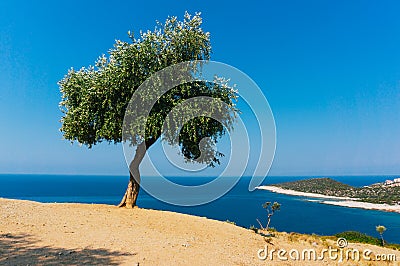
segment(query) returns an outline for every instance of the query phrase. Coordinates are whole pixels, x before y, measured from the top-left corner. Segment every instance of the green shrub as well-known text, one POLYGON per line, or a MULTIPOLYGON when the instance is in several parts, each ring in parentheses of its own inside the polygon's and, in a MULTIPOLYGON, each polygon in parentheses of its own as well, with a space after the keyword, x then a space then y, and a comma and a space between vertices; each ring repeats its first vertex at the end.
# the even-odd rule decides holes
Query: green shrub
POLYGON ((346 231, 336 234, 335 236, 339 238, 344 238, 348 241, 351 242, 363 243, 375 245, 381 245, 381 240, 379 239, 360 232, 354 231, 346 231))
POLYGON ((386 244, 385 246, 386 248, 390 248, 396 250, 400 250, 400 244, 389 243, 391 244, 386 244))
POLYGON ((253 225, 251 225, 249 229, 257 233, 258 229, 259 228, 257 228, 253 225))

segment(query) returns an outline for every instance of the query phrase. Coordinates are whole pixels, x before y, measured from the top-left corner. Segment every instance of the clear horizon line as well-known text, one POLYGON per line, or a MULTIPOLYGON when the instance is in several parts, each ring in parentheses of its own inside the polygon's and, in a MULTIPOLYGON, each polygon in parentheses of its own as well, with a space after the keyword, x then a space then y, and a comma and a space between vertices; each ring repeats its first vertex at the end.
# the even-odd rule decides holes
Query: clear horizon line
MULTIPOLYGON (((268 175, 264 178, 271 177, 341 177, 346 176, 351 177, 355 177, 366 176, 364 177, 373 176, 385 176, 389 177, 398 176, 400 177, 400 174, 278 174, 274 175, 268 175)), ((51 176, 49 175, 62 176, 113 176, 124 177, 129 175, 127 174, 109 174, 87 173, 81 173, 83 174, 75 173, 31 173, 21 172, 17 173, 7 172, 3 172, 5 173, 0 173, 0 175, 46 175, 51 176)), ((202 176, 196 175, 192 176, 190 175, 184 176, 186 175, 165 175, 168 177, 217 177, 214 175, 206 175, 202 176)), ((151 175, 141 175, 144 177, 158 177, 151 175)), ((249 177, 252 175, 244 175, 241 177, 249 177)), ((264 177, 262 176, 256 176, 259 177, 264 177)))

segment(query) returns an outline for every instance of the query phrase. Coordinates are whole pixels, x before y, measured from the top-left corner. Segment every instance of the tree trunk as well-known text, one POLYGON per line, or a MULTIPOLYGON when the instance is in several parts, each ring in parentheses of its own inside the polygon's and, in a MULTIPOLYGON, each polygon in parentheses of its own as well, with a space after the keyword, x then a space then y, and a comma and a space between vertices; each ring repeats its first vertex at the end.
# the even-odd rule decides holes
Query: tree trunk
POLYGON ((118 207, 122 207, 131 208, 135 207, 140 188, 140 177, 139 166, 145 155, 146 151, 146 144, 147 143, 143 142, 142 143, 138 145, 134 158, 131 163, 129 167, 130 173, 130 179, 125 194, 122 199, 118 207))
POLYGON ((268 219, 267 224, 265 228, 267 230, 269 230, 270 220, 271 222, 271 218, 269 215, 268 219))
POLYGON ((140 176, 133 176, 131 172, 130 174, 130 178, 127 189, 125 193, 123 198, 118 206, 119 207, 134 208, 132 207, 136 206, 136 201, 139 193, 140 187, 140 180, 138 180, 138 177, 140 176))

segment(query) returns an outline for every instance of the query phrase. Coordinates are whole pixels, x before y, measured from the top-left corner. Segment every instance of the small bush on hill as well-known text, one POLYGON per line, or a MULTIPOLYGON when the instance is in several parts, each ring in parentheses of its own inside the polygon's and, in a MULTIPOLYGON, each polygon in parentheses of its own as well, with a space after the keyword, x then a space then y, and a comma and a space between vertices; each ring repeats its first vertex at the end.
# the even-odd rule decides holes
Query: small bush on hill
POLYGON ((336 234, 335 236, 339 238, 345 238, 347 241, 352 242, 363 243, 375 245, 381 245, 381 240, 379 240, 379 239, 360 232, 354 231, 347 231, 336 234))

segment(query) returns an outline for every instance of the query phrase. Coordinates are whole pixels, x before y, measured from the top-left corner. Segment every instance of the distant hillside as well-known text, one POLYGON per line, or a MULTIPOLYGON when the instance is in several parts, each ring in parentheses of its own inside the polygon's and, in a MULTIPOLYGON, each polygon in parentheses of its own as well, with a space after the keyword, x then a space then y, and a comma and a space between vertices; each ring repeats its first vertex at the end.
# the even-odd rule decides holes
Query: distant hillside
POLYGON ((361 201, 373 203, 385 203, 393 205, 400 203, 400 186, 394 187, 389 187, 382 184, 373 184, 375 185, 360 188, 351 186, 337 181, 330 178, 313 178, 309 179, 275 184, 272 185, 280 188, 310 193, 315 193, 330 196, 346 197, 357 198, 361 201))
POLYGON ((343 196, 341 195, 337 195, 338 193, 342 194, 351 191, 355 188, 346 184, 337 181, 330 178, 313 178, 311 179, 301 180, 297 181, 274 184, 276 186, 286 189, 294 190, 303 192, 312 193, 317 193, 332 196, 343 196))

